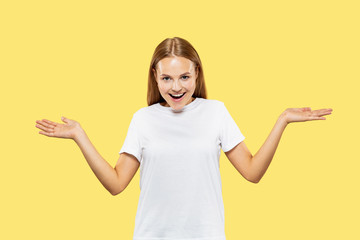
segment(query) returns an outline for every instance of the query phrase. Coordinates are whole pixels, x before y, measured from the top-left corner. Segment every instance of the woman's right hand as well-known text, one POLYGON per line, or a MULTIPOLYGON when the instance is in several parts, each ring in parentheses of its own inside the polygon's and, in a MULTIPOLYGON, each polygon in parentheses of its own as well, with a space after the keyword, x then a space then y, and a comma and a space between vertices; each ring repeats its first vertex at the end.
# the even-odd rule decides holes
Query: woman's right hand
POLYGON ((80 125, 77 121, 62 117, 62 121, 66 123, 65 124, 53 122, 49 120, 45 119, 35 121, 37 122, 36 127, 42 130, 44 130, 39 132, 39 133, 50 137, 54 137, 63 138, 74 139, 79 131, 83 130, 82 129, 80 125))

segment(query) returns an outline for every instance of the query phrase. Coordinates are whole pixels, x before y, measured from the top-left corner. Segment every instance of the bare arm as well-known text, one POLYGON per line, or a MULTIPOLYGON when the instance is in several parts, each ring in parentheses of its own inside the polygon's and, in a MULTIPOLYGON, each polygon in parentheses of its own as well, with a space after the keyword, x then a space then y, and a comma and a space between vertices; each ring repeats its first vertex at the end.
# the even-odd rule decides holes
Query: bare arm
POLYGON ((117 173, 113 167, 100 155, 88 137, 84 130, 79 130, 74 139, 74 140, 80 148, 84 156, 90 167, 96 176, 102 184, 112 195, 116 195, 117 193, 121 192, 119 183, 119 179, 117 173))
POLYGON ((279 143, 281 137, 287 125, 286 121, 282 115, 278 119, 275 124, 269 135, 261 147, 251 160, 250 170, 250 175, 254 182, 258 183, 265 173, 269 166, 272 160, 279 143))
POLYGON ((225 153, 227 157, 238 171, 240 173, 249 181, 254 183, 258 183, 265 173, 269 166, 273 158, 283 132, 288 124, 294 122, 301 122, 315 120, 325 120, 326 118, 321 116, 332 114, 332 110, 331 108, 315 110, 311 111, 311 108, 288 108, 278 118, 275 125, 264 143, 255 155, 254 157, 247 148, 244 142, 242 142, 229 151, 225 153))
POLYGON ((38 133, 50 137, 55 137, 59 138, 72 139, 77 143, 90 167, 102 184, 112 195, 116 195, 123 191, 132 179, 140 165, 139 161, 132 155, 125 153, 121 153, 115 168, 111 167, 109 163, 102 158, 93 145, 85 132, 77 121, 66 118, 61 119, 66 123, 63 124, 44 119, 36 121, 36 127, 42 130, 38 133))
POLYGON ((227 157, 240 174, 241 174, 249 181, 257 184, 265 173, 273 158, 274 154, 276 150, 282 134, 284 130, 287 125, 287 123, 282 116, 280 116, 272 130, 262 146, 254 156, 253 156, 247 148, 244 141, 237 145, 232 149, 225 153, 227 157))

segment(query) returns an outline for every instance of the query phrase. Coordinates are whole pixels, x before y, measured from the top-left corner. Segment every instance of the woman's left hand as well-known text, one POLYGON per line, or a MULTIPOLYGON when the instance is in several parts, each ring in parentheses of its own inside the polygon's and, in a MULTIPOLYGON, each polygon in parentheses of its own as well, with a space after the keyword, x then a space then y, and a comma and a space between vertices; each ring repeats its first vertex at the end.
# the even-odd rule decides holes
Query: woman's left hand
POLYGON ((306 107, 304 108, 287 108, 282 114, 282 116, 286 122, 286 123, 297 122, 301 122, 315 120, 326 120, 326 118, 321 116, 332 114, 332 109, 330 108, 315 110, 311 110, 311 108, 310 107, 306 107))

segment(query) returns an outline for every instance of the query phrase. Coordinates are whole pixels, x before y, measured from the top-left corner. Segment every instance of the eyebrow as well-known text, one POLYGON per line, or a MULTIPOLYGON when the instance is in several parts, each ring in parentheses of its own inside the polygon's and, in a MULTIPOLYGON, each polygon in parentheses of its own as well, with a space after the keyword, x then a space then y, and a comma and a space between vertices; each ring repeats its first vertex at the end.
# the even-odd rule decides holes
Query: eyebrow
MULTIPOLYGON (((190 72, 187 72, 180 75, 181 76, 186 74, 190 74, 190 72)), ((167 76, 171 76, 167 74, 162 74, 159 76, 164 76, 162 75, 167 76)))

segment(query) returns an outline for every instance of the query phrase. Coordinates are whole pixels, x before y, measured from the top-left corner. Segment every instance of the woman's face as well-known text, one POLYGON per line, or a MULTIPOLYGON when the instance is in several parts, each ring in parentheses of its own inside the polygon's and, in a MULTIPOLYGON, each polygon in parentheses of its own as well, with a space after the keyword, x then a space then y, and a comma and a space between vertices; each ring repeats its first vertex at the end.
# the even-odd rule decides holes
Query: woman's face
POLYGON ((192 96, 195 90, 196 86, 197 72, 194 63, 190 60, 186 58, 182 57, 178 57, 166 57, 159 61, 156 67, 156 71, 153 69, 160 93, 162 97, 167 101, 165 106, 169 107, 169 106, 176 110, 180 109, 184 106, 190 103, 194 99, 192 96), (176 95, 182 95, 181 97, 176 99, 176 95))

